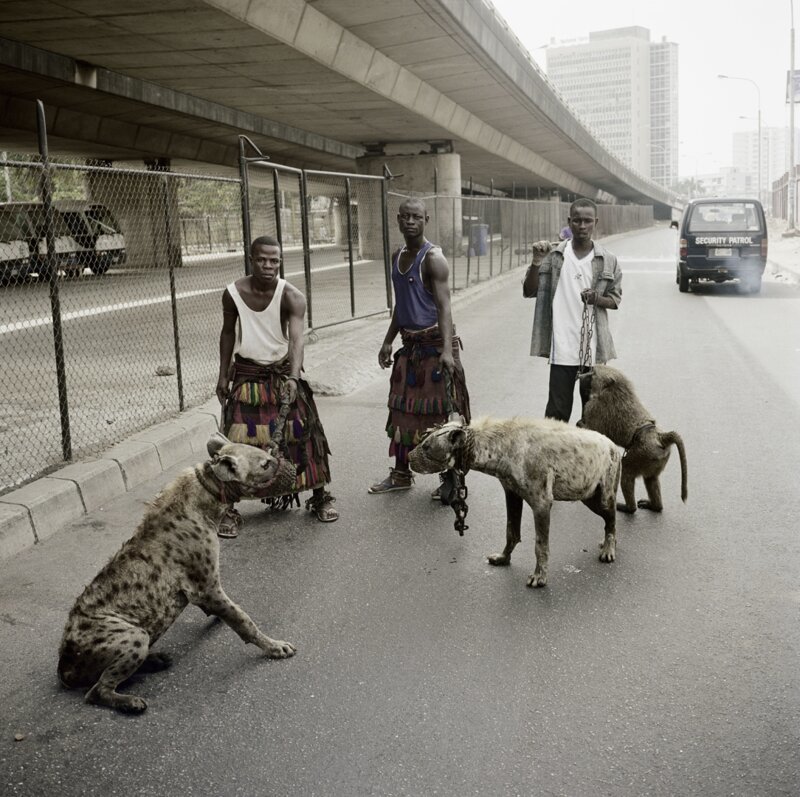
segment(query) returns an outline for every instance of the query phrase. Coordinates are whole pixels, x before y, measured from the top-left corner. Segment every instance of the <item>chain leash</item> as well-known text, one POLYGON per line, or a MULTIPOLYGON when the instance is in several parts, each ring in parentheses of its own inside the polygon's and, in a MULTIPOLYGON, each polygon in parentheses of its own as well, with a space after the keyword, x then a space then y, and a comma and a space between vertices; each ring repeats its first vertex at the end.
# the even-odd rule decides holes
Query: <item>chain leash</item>
MULTIPOLYGON (((465 521, 468 511, 466 500, 468 495, 468 489, 465 482, 465 474, 463 469, 455 467, 440 475, 440 498, 445 505, 450 505, 456 516, 453 526, 460 536, 464 536, 464 531, 469 528, 465 521)), ((456 416, 461 417, 456 409, 455 387, 453 383, 452 375, 448 369, 444 369, 445 394, 444 407, 448 420, 455 420, 456 416)))

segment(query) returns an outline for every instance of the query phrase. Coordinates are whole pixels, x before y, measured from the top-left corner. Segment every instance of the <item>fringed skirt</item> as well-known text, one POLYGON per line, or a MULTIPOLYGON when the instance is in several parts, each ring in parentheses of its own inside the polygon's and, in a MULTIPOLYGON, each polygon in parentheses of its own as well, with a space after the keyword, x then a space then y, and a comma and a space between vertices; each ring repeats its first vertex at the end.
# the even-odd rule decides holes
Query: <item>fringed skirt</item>
POLYGON ((445 378, 439 369, 439 355, 444 342, 437 327, 419 332, 401 329, 402 347, 396 352, 390 380, 389 413, 386 430, 390 440, 389 455, 404 464, 408 464, 408 454, 420 441, 428 429, 445 421, 451 412, 459 412, 469 423, 470 417, 469 398, 460 357, 461 340, 454 334, 452 344, 455 369, 452 380, 452 395, 448 395, 445 378))
MULTIPOLYGON (((280 407, 282 390, 289 372, 288 358, 269 366, 264 366, 236 355, 234 363, 231 389, 223 411, 224 434, 233 442, 244 443, 264 448, 274 438, 280 407)), ((297 473, 294 492, 301 492, 330 482, 329 456, 330 450, 315 404, 311 388, 303 378, 297 382, 297 398, 288 415, 281 445, 285 456, 297 466, 297 473)))

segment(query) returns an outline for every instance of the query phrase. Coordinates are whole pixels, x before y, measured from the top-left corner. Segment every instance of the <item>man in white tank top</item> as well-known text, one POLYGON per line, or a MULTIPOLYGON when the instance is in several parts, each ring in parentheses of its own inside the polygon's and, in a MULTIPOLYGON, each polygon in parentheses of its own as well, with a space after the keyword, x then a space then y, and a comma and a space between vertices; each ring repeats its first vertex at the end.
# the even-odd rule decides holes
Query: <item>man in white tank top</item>
MULTIPOLYGON (((321 522, 332 522, 339 518, 333 504, 336 500, 324 487, 330 482, 329 449, 310 386, 303 377, 305 298, 298 289, 280 277, 281 251, 278 241, 267 235, 253 241, 251 248, 252 274, 228 284, 222 296, 223 324, 220 336, 220 364, 216 394, 223 407, 223 431, 231 441, 266 447, 275 434, 282 402, 288 401, 290 408, 283 435, 284 452, 298 468, 294 491, 279 499, 272 499, 273 507, 285 508, 291 505, 299 492, 312 489, 312 497, 306 501, 306 507, 321 522)), ((219 536, 236 537, 242 518, 231 505, 219 528, 219 536)))

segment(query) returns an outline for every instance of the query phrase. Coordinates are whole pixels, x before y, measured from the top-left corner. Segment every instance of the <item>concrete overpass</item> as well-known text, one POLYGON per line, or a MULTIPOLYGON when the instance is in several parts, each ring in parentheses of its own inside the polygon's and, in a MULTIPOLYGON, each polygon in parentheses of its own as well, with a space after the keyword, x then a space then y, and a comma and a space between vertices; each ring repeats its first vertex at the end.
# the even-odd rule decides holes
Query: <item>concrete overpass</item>
POLYGON ((591 196, 601 201, 652 204, 661 216, 676 202, 673 194, 629 169, 610 154, 572 114, 492 7, 480 0, 140 0, 2 0, 0 14, 0 149, 34 150, 35 98, 46 102, 52 151, 105 160, 157 158, 233 167, 237 157, 237 134, 244 133, 277 162, 314 168, 369 171, 389 158, 412 155, 444 166, 445 190, 459 190, 465 177, 502 190, 519 189, 591 196))

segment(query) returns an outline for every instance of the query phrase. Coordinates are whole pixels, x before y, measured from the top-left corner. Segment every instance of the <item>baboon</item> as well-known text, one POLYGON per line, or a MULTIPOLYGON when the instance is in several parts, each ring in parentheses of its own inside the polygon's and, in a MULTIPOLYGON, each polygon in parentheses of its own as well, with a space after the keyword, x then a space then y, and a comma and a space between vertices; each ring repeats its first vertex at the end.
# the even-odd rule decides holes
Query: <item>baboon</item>
POLYGON ((138 671, 153 671, 170 666, 169 656, 149 650, 191 602, 208 614, 218 616, 246 642, 256 644, 269 658, 286 658, 295 654, 294 645, 263 635, 249 616, 224 593, 219 578, 219 544, 216 528, 229 502, 262 495, 273 486, 294 484, 296 466, 261 449, 248 445, 232 443, 220 434, 215 434, 207 444, 210 460, 184 471, 153 500, 135 533, 83 591, 70 612, 59 651, 58 675, 63 685, 70 688, 90 687, 85 701, 112 707, 126 713, 142 713, 148 705, 141 697, 116 692, 117 686, 138 671))
POLYGON ((669 459, 671 444, 677 447, 681 468, 681 498, 685 503, 688 497, 687 480, 687 463, 684 442, 676 431, 665 432, 658 429, 652 416, 639 400, 631 382, 620 370, 604 365, 597 365, 590 374, 580 377, 591 379, 591 391, 579 425, 602 433, 625 450, 622 460, 621 486, 624 502, 616 504, 619 511, 633 514, 638 507, 661 513, 663 506, 659 478, 669 459), (636 501, 634 486, 637 477, 643 478, 648 498, 636 501))
POLYGON ((410 468, 421 473, 438 473, 454 467, 464 472, 473 469, 495 476, 504 488, 506 505, 506 544, 502 553, 489 555, 488 563, 504 567, 510 563, 511 553, 520 540, 523 499, 533 509, 535 528, 535 569, 526 583, 530 587, 544 587, 547 583, 549 548, 550 512, 554 501, 580 501, 605 521, 605 536, 600 548, 600 562, 614 562, 616 549, 616 514, 614 504, 620 477, 620 452, 608 438, 586 429, 578 429, 558 420, 516 418, 505 420, 481 418, 466 426, 461 421, 449 421, 432 429, 410 455, 410 468))

